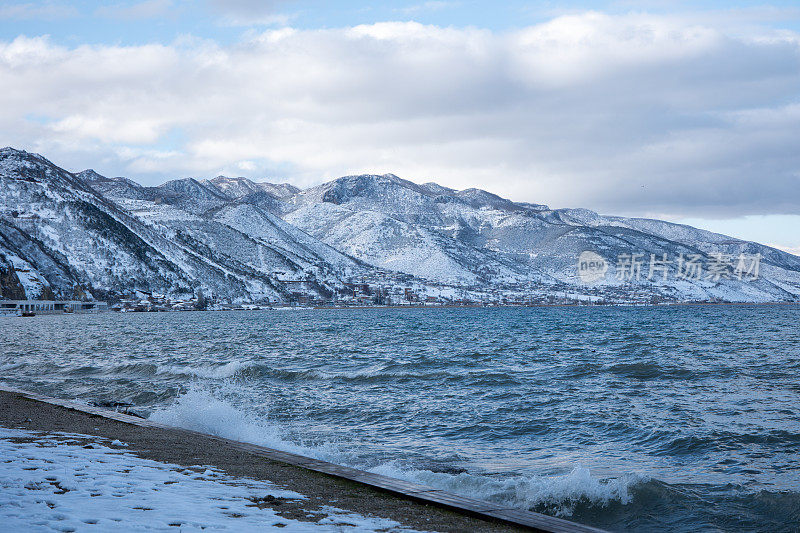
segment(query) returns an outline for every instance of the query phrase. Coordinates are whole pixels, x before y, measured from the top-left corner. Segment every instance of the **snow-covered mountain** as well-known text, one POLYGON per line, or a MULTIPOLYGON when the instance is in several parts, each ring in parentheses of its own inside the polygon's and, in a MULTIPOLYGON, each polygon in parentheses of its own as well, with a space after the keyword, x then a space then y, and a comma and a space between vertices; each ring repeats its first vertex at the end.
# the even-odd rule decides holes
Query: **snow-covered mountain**
POLYGON ((742 301, 792 300, 800 293, 800 258, 768 247, 680 225, 654 220, 602 216, 584 209, 550 209, 544 205, 516 203, 481 190, 454 191, 434 184, 418 185, 391 175, 348 176, 296 194, 287 209, 286 220, 337 248, 371 264, 447 284, 502 287, 529 286, 534 290, 562 285, 594 289, 594 293, 623 294, 641 290, 671 300, 701 300, 716 299, 742 301), (732 263, 718 280, 703 274, 698 278, 676 279, 677 263, 666 281, 659 269, 649 276, 651 254, 675 262, 681 257, 697 256, 706 267, 718 259, 715 254, 723 254, 732 263), (610 265, 606 277, 587 287, 578 277, 577 258, 585 250, 595 251, 610 265), (618 279, 616 269, 621 255, 641 254, 641 279, 618 279), (748 259, 760 253, 759 279, 740 282, 735 270, 741 253, 748 259))
POLYGON ((254 193, 261 192, 269 194, 276 198, 288 198, 300 192, 300 189, 288 183, 275 184, 263 182, 257 183, 243 177, 230 178, 223 176, 218 176, 210 180, 202 180, 203 184, 214 188, 220 192, 232 198, 237 199, 254 193))
POLYGON ((343 291, 346 283, 368 283, 453 298, 499 301, 503 299, 545 301, 549 297, 619 301, 800 301, 800 258, 768 247, 681 225, 654 220, 605 216, 583 209, 550 209, 544 205, 514 202, 478 189, 456 191, 433 183, 417 184, 390 174, 349 176, 302 191, 288 184, 256 183, 245 178, 181 179, 146 188, 126 178, 106 178, 89 169, 73 175, 37 155, 7 148, 0 151, 0 282, 4 297, 83 296, 119 297, 137 289, 170 293, 205 291, 233 300, 286 300, 302 294, 324 299, 343 291), (606 262, 602 276, 588 281, 578 274, 578 256, 588 250, 606 262))
POLYGON ((60 298, 102 297, 113 298, 130 294, 135 290, 190 296, 200 291, 233 300, 284 300, 293 294, 328 295, 342 283, 336 275, 349 275, 362 268, 357 261, 342 256, 316 240, 320 253, 302 243, 304 236, 288 234, 281 239, 282 220, 266 213, 259 226, 266 228, 270 220, 276 227, 273 240, 266 238, 267 230, 255 236, 218 221, 203 212, 216 209, 216 216, 225 217, 220 208, 235 209, 230 198, 193 180, 181 180, 158 187, 144 187, 123 178, 107 179, 90 170, 72 175, 38 155, 6 148, 0 151, 0 257, 3 297, 41 297, 53 295, 60 298))

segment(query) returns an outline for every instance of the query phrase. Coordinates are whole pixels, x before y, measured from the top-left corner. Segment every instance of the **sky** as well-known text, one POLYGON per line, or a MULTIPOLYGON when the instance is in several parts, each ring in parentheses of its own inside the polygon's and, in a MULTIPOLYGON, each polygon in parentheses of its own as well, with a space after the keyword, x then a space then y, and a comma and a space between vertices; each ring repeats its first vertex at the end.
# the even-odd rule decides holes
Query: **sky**
POLYGON ((800 255, 800 6, 795 2, 675 2, 663 1, 561 2, 395 1, 376 3, 361 1, 241 0, 78 2, 0 0, 0 145, 38 152, 71 171, 93 168, 106 176, 125 176, 149 185, 180 177, 241 176, 308 187, 347 174, 390 172, 416 182, 433 181, 456 189, 479 187, 512 199, 563 207, 584 207, 608 214, 663 218, 777 246, 800 255))

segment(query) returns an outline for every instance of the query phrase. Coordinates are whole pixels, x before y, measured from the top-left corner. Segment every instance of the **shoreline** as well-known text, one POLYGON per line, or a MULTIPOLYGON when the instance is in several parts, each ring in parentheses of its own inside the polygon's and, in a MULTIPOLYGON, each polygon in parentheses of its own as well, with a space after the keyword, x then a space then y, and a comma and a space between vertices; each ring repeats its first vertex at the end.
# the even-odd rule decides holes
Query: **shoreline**
MULTIPOLYGON (((676 302, 672 303, 651 304, 643 303, 585 304, 546 304, 512 305, 503 304, 497 305, 426 305, 366 306, 321 306, 307 307, 275 306, 271 309, 267 308, 260 310, 294 309, 303 310, 342 310, 355 309, 359 310, 378 309, 455 309, 463 308, 468 309, 498 309, 567 307, 572 308, 602 308, 633 307, 650 308, 708 306, 800 306, 800 302, 676 302)), ((237 309, 227 309, 224 311, 240 311, 237 309)))
MULTIPOLYGON (((513 305, 504 304, 494 305, 397 305, 347 306, 272 306, 255 309, 242 309, 238 308, 195 310, 175 310, 133 311, 121 312, 117 310, 79 314, 93 315, 106 313, 115 314, 185 313, 208 312, 252 312, 289 310, 304 311, 325 311, 405 309, 403 310, 436 309, 515 309, 538 308, 649 308, 700 307, 742 307, 753 306, 764 307, 775 306, 800 307, 800 302, 671 302, 658 304, 640 303, 584 304, 547 304, 513 305)), ((58 316, 71 313, 35 313, 29 316, 58 316)), ((0 318, 29 318, 24 316, 0 313, 0 318)))
POLYGON ((125 450, 143 458, 187 467, 212 466, 232 476, 268 481, 306 495, 309 499, 296 507, 282 506, 279 510, 297 517, 307 511, 309 506, 320 509, 331 505, 361 514, 394 520, 407 527, 429 531, 466 531, 489 532, 542 531, 566 533, 598 533, 602 530, 549 516, 464 497, 416 484, 281 451, 157 423, 130 415, 44 396, 0 385, 0 426, 48 433, 63 432, 124 441, 130 446, 125 450))

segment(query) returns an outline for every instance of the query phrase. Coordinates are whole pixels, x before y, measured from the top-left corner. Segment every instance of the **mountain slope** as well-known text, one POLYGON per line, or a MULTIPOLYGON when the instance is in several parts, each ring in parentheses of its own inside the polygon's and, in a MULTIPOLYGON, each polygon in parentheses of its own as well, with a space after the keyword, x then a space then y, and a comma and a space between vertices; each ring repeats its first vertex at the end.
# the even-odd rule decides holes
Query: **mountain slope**
POLYGON ((587 288, 579 279, 576 267, 577 258, 585 249, 597 252, 611 265, 606 276, 591 286, 611 294, 640 291, 672 300, 705 300, 766 301, 795 299, 800 293, 800 258, 768 247, 666 222, 603 216, 584 209, 551 210, 544 205, 517 203, 477 189, 457 191, 433 184, 417 185, 392 175, 348 176, 299 193, 286 203, 292 206, 284 219, 326 242, 370 264, 407 273, 441 283, 461 285, 504 287, 525 286, 532 290, 554 290, 557 285, 587 288), (647 279, 651 253, 660 258, 699 255, 705 264, 713 261, 718 253, 736 258, 740 254, 761 255, 761 277, 746 283, 730 276, 720 279, 647 279), (641 253, 645 275, 639 280, 617 279, 616 265, 621 256, 641 253))
POLYGON ((300 192, 299 188, 287 183, 276 184, 264 182, 255 182, 243 177, 230 178, 225 176, 218 176, 210 180, 201 180, 202 184, 212 187, 231 198, 238 199, 242 197, 253 193, 260 192, 266 193, 277 199, 288 198, 300 192))
MULTIPOLYGON (((106 179, 93 174, 91 184, 146 225, 219 264, 232 265, 252 275, 267 275, 278 288, 286 281, 307 280, 306 286, 301 288, 313 295, 328 294, 343 287, 342 279, 363 274, 366 266, 302 232, 264 209, 262 195, 273 196, 261 190, 244 195, 238 200, 233 200, 203 183, 192 180, 176 180, 159 187, 129 187, 127 182, 121 185, 122 178, 106 179), (170 196, 166 198, 161 194, 165 189, 181 197, 170 196)), ((291 288, 283 287, 284 292, 297 292, 298 286, 294 283, 291 288)))
MULTIPOLYGON (((191 295, 198 289, 233 298, 247 299, 280 297, 280 292, 266 275, 240 268, 236 265, 224 265, 182 243, 171 240, 101 195, 79 177, 59 168, 40 156, 4 148, 0 153, 0 198, 4 207, 0 220, 3 239, 0 244, 5 264, 24 260, 45 280, 55 296, 62 298, 103 297, 128 294, 135 290, 191 295)), ((26 297, 36 297, 36 292, 26 290, 26 297)), ((125 189, 136 190, 137 186, 128 184, 125 189)))
POLYGON ((3 297, 115 298, 131 294, 134 289, 186 296, 200 291, 233 301, 288 300, 303 297, 328 299, 338 293, 353 296, 352 285, 367 283, 390 288, 398 295, 409 289, 420 294, 488 301, 561 298, 618 302, 677 301, 800 301, 800 258, 762 245, 662 221, 599 215, 586 209, 551 209, 544 205, 515 202, 476 188, 458 191, 432 183, 416 184, 391 174, 347 176, 303 191, 286 184, 255 183, 244 178, 180 179, 150 188, 124 178, 107 178, 89 169, 72 175, 38 155, 7 148, 0 151, 0 287, 3 297), (605 261, 606 271, 588 282, 579 275, 577 257, 589 250, 605 261), (759 271, 751 278, 735 274, 736 259, 744 257, 759 257, 759 271), (698 276, 678 275, 689 257, 703 268, 698 276), (637 277, 625 272, 625 258, 639 260, 637 277), (713 276, 714 260, 724 267, 721 275, 713 276))

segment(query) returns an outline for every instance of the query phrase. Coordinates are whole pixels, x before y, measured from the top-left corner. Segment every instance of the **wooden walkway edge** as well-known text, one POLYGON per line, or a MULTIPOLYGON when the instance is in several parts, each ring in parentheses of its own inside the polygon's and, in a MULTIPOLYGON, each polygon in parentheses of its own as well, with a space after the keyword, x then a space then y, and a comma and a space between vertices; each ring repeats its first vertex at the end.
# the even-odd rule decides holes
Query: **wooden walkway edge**
POLYGON ((460 513, 490 521, 496 521, 529 528, 534 531, 553 533, 605 533, 603 530, 542 514, 466 497, 427 486, 328 462, 296 454, 159 423, 111 410, 54 398, 10 387, 0 385, 0 391, 18 395, 28 399, 132 425, 164 429, 190 436, 200 436, 220 442, 235 449, 272 460, 289 464, 309 470, 352 481, 421 503, 449 509, 460 513))

